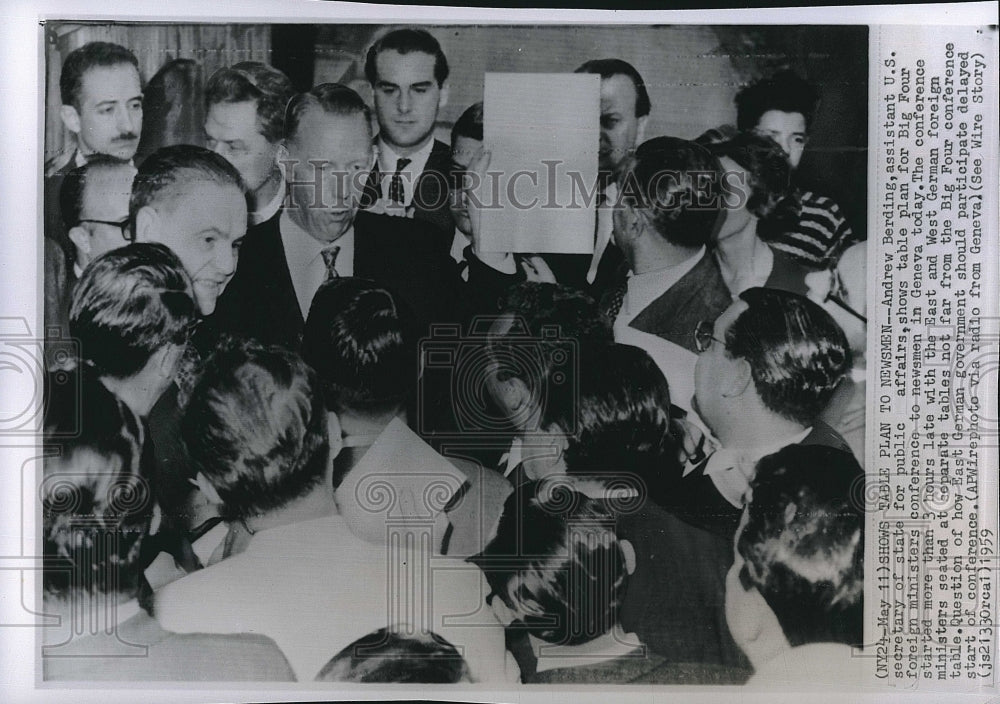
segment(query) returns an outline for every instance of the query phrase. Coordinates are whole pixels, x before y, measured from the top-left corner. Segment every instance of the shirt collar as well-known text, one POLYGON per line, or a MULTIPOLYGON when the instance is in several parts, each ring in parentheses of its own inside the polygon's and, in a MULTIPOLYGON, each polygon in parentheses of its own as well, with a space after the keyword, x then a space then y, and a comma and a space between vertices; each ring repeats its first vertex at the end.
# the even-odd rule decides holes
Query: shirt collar
POLYGON ((450 255, 457 263, 461 264, 465 259, 464 251, 471 243, 471 239, 456 227, 450 251, 450 255))
POLYGON ((707 251, 703 245, 694 255, 677 264, 636 275, 630 273, 627 283, 627 292, 622 304, 621 314, 625 315, 631 320, 654 301, 665 293, 698 264, 707 251))
POLYGON ((354 238, 354 230, 353 225, 339 238, 333 242, 325 243, 318 240, 297 224, 286 209, 280 214, 279 229, 288 265, 292 271, 307 266, 320 256, 322 251, 333 246, 340 246, 337 261, 344 259, 353 262, 354 238))
POLYGON ((397 161, 401 158, 408 158, 410 161, 405 170, 413 175, 422 173, 433 149, 435 140, 432 134, 426 144, 416 151, 404 157, 400 155, 382 139, 381 134, 377 141, 379 152, 378 162, 380 170, 383 174, 393 174, 396 170, 397 161))
POLYGON ((618 624, 613 629, 589 642, 575 646, 559 645, 552 645, 536 640, 533 636, 529 638, 537 659, 536 673, 561 668, 593 665, 626 656, 643 646, 636 633, 625 633, 618 624))

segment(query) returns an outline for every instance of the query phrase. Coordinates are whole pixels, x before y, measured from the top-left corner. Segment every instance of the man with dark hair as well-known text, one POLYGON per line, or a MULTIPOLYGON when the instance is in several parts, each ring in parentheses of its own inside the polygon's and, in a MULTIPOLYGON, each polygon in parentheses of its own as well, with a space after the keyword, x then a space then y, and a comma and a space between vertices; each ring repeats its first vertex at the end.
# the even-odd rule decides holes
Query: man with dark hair
POLYGON ((107 253, 88 266, 74 292, 69 319, 70 332, 79 345, 80 360, 87 373, 93 373, 107 389, 123 400, 138 416, 145 417, 161 394, 171 383, 197 313, 194 304, 190 280, 175 255, 162 245, 134 244, 107 253))
POLYGON ((315 297, 306 322, 302 345, 302 357, 317 371, 330 418, 341 430, 345 447, 334 461, 333 482, 340 511, 356 536, 378 545, 385 545, 391 522, 402 518, 434 521, 433 549, 451 555, 468 555, 480 550, 496 517, 479 519, 484 506, 502 502, 510 487, 499 475, 468 462, 447 459, 438 454, 408 427, 419 368, 410 312, 385 289, 370 281, 343 277, 322 287, 315 297), (389 513, 371 507, 364 488, 382 480, 391 483, 398 500, 389 513), (434 487, 441 499, 435 506, 426 499, 434 487))
POLYGON ((427 684, 453 684, 461 682, 470 683, 468 667, 461 655, 452 644, 434 633, 420 633, 408 634, 383 628, 355 641, 333 657, 316 677, 316 681, 394 684, 412 683, 427 684))
MULTIPOLYGON (((816 88, 790 70, 785 70, 751 84, 740 91, 736 97, 738 130, 757 132, 773 139, 781 146, 793 171, 798 167, 808 140, 808 135, 819 99, 816 88)), ((841 250, 850 244, 854 236, 839 207, 833 200, 809 190, 798 189, 793 197, 800 218, 784 231, 773 235, 769 243, 775 248, 786 252, 812 267, 820 267, 835 259, 841 250)))
POLYGON ((718 222, 721 210, 717 180, 718 162, 706 149, 694 143, 670 137, 659 137, 643 143, 624 166, 619 178, 620 204, 614 211, 614 239, 624 256, 630 273, 619 271, 619 283, 605 295, 601 305, 614 327, 616 340, 627 341, 629 329, 658 337, 692 352, 696 350, 690 332, 700 319, 714 320, 732 301, 715 260, 706 251, 718 222))
POLYGON ((54 157, 47 162, 44 195, 44 236, 59 245, 68 260, 72 260, 74 247, 68 236, 61 214, 59 196, 63 179, 71 170, 81 167, 95 154, 105 154, 129 162, 136 153, 142 128, 142 88, 137 59, 130 51, 119 45, 105 42, 90 42, 70 53, 64 62, 60 76, 61 118, 65 127, 75 135, 75 149, 54 157))
POLYGON ((340 84, 323 84, 293 98, 287 108, 281 161, 291 161, 290 204, 280 215, 254 228, 244 242, 237 274, 220 304, 219 322, 226 330, 297 350, 312 299, 324 281, 341 276, 368 277, 387 287, 414 311, 417 330, 426 332, 429 322, 452 319, 459 296, 460 279, 448 254, 431 244, 437 236, 427 223, 357 211, 366 176, 374 160, 369 110, 356 92, 340 84))
POLYGON ((370 47, 366 57, 365 75, 372 87, 379 130, 376 140, 378 159, 369 179, 365 207, 388 214, 413 217, 430 222, 438 228, 442 245, 454 228, 449 209, 447 180, 449 163, 448 145, 433 138, 439 110, 447 104, 449 67, 439 42, 425 29, 404 28, 386 33, 370 47))
POLYGON ((159 242, 169 247, 180 259, 192 280, 200 311, 207 316, 214 312, 219 297, 235 272, 240 244, 246 232, 247 202, 245 186, 236 169, 222 157, 204 148, 190 145, 178 145, 162 148, 148 157, 140 167, 134 181, 130 202, 129 214, 136 242, 159 242))
MULTIPOLYGON (((143 581, 142 554, 153 514, 153 490, 145 452, 142 422, 122 400, 87 384, 69 399, 47 399, 45 426, 47 452, 41 489, 45 567, 42 576, 45 613, 61 617, 59 627, 45 628, 42 652, 44 681, 293 680, 293 674, 273 641, 258 635, 177 635, 163 630, 136 602, 143 581), (82 398, 87 413, 75 402, 82 398)), ((137 245, 127 248, 134 253, 147 249, 174 268, 177 277, 184 277, 180 264, 163 248, 153 245, 137 245)))
MULTIPOLYGON (((88 163, 69 172, 62 181, 60 192, 60 209, 64 226, 73 249, 70 257, 53 239, 45 238, 44 246, 45 268, 45 323, 47 332, 58 327, 61 340, 69 339, 68 318, 70 301, 74 286, 89 263, 107 251, 124 246, 131 241, 128 213, 128 204, 132 181, 137 170, 131 165, 114 157, 94 155, 88 163)), ((54 346, 63 344, 53 341, 54 346)))
POLYGON ((712 324, 706 321, 695 327, 695 336, 700 352, 695 371, 695 408, 719 442, 721 448, 696 467, 691 467, 674 492, 674 503, 694 521, 706 521, 729 536, 735 527, 757 459, 787 445, 826 445, 851 453, 843 438, 819 418, 851 365, 851 353, 843 331, 823 308, 801 295, 773 289, 753 288, 746 291, 712 324))
POLYGON ((601 142, 599 152, 599 165, 608 180, 618 174, 643 138, 651 109, 651 102, 643 78, 633 66, 619 58, 589 60, 576 69, 576 73, 598 74, 601 78, 601 142))
POLYGON ((648 652, 635 634, 624 632, 619 617, 631 573, 636 569, 635 554, 630 543, 615 536, 615 515, 603 501, 585 496, 564 483, 540 482, 523 486, 508 498, 495 537, 481 554, 472 559, 484 570, 491 590, 485 600, 514 638, 527 636, 531 654, 521 658, 522 681, 531 684, 656 682, 656 670, 665 663, 663 658, 648 652))
POLYGON ((247 61, 217 70, 209 79, 205 89, 206 114, 205 128, 209 148, 227 159, 239 172, 249 192, 249 225, 254 226, 276 215, 285 196, 285 181, 278 159, 283 133, 285 109, 295 90, 285 73, 263 63, 247 61))
POLYGON ((156 594, 154 614, 162 627, 175 632, 219 634, 248 631, 271 637, 282 650, 299 680, 313 680, 334 652, 378 628, 407 624, 417 631, 438 632, 462 649, 475 679, 504 678, 503 630, 456 615, 472 613, 481 594, 482 577, 476 568, 445 558, 426 574, 431 559, 422 540, 394 551, 379 550, 355 536, 334 502, 332 464, 327 460, 331 444, 340 449, 340 427, 330 422, 316 374, 296 353, 250 341, 222 346, 208 364, 193 393, 184 418, 184 432, 203 490, 221 505, 222 511, 248 537, 226 541, 224 559, 161 588, 156 594), (414 591, 403 594, 397 585, 409 583, 414 591))
POLYGON ((863 676, 859 658, 853 656, 850 646, 859 647, 863 641, 863 610, 864 516, 863 497, 864 472, 850 454, 829 447, 792 445, 761 459, 751 485, 752 499, 746 508, 736 540, 735 559, 726 582, 726 612, 732 634, 756 669, 751 685, 781 681, 837 683, 842 686, 860 682, 863 676))

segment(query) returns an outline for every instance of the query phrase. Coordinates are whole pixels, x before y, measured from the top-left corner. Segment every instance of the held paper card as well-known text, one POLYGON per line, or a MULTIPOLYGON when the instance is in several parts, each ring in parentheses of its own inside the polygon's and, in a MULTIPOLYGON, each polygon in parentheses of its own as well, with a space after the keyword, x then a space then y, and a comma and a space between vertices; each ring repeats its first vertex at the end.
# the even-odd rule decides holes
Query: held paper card
POLYGON ((600 80, 595 74, 487 73, 485 77, 484 117, 485 147, 491 150, 490 172, 497 174, 497 185, 488 184, 497 197, 497 207, 484 207, 482 252, 590 254, 594 249, 595 208, 583 201, 581 185, 589 192, 597 180, 600 106, 599 102, 600 80))

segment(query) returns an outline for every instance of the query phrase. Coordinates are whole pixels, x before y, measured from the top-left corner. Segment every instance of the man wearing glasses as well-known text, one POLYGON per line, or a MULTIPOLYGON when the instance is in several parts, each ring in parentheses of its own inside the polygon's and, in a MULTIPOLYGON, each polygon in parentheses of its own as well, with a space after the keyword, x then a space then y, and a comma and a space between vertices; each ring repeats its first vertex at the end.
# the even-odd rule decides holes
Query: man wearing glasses
MULTIPOLYGON (((45 323, 47 331, 59 330, 61 339, 68 338, 68 323, 69 305, 74 286, 90 262, 106 252, 126 245, 131 242, 128 214, 130 192, 136 169, 127 162, 107 155, 96 155, 86 164, 70 171, 63 180, 59 193, 60 211, 73 250, 68 254, 53 240, 46 238, 44 242, 45 272, 45 323)), ((50 367, 62 366, 50 358, 50 367)))
POLYGON ((753 288, 744 291, 714 322, 704 321, 695 326, 693 337, 699 353, 696 365, 694 407, 719 443, 703 460, 690 462, 672 495, 678 511, 692 522, 730 536, 737 524, 759 458, 792 444, 826 445, 851 454, 843 438, 820 417, 852 363, 845 332, 823 308, 803 296, 775 289, 753 288))

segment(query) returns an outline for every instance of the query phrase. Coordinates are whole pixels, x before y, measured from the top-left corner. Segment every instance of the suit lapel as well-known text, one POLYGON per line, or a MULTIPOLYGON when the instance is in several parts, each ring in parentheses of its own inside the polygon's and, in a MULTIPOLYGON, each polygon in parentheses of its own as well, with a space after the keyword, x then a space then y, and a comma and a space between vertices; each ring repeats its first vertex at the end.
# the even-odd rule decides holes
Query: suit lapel
POLYGON ((264 286, 272 290, 268 297, 270 306, 277 317, 273 320, 288 320, 291 327, 301 331, 304 321, 295 291, 287 259, 280 235, 279 218, 276 216, 261 225, 265 230, 262 240, 262 257, 259 263, 265 268, 258 273, 257 281, 266 282, 264 286))
POLYGON ((703 318, 713 320, 725 310, 732 301, 712 256, 706 252, 698 263, 677 282, 636 316, 629 324, 632 328, 661 337, 696 353, 692 331, 703 318))

